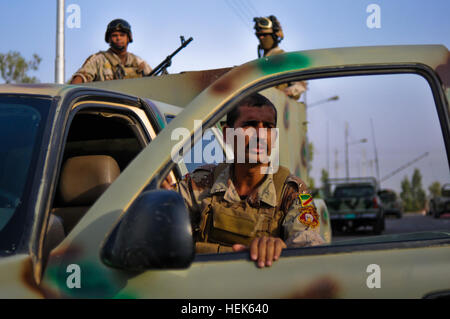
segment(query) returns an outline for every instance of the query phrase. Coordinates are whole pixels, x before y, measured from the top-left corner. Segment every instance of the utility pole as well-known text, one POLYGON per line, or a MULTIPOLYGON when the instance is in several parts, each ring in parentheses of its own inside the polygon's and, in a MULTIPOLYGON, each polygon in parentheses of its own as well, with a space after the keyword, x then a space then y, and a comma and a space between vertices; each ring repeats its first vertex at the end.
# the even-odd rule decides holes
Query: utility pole
POLYGON ((375 164, 377 176, 378 183, 381 183, 380 177, 379 164, 377 150, 375 139, 374 127, 373 123, 373 119, 371 117, 371 122, 372 134, 374 147, 375 159, 375 164))
POLYGON ((327 157, 327 170, 328 174, 332 173, 330 171, 330 160, 329 143, 329 121, 327 121, 327 133, 326 131, 327 137, 327 143, 326 148, 327 146, 327 153, 326 151, 327 157))
POLYGON ((64 12, 65 4, 64 6, 65 0, 57 0, 57 17, 56 40, 56 47, 55 70, 55 83, 60 84, 64 84, 64 76, 65 72, 64 67, 65 60, 64 56, 64 18, 65 10, 64 12))
POLYGON ((335 149, 335 178, 338 178, 339 176, 339 169, 338 154, 338 149, 335 149))
MULTIPOLYGON (((348 132, 349 126, 347 121, 345 124, 345 147, 346 157, 345 161, 346 165, 346 179, 349 179, 349 156, 348 149, 349 145, 352 145, 360 143, 366 143, 368 139, 364 138, 350 143, 348 141, 348 137, 349 133, 348 132)), ((359 168, 359 172, 361 175, 361 164, 359 168)))
POLYGON ((366 172, 367 166, 367 162, 366 151, 364 147, 362 150, 362 170, 361 177, 366 177, 367 175, 367 170, 366 172))
POLYGON ((346 122, 345 125, 345 154, 346 172, 346 177, 348 180, 349 176, 349 166, 348 149, 348 122, 346 122))

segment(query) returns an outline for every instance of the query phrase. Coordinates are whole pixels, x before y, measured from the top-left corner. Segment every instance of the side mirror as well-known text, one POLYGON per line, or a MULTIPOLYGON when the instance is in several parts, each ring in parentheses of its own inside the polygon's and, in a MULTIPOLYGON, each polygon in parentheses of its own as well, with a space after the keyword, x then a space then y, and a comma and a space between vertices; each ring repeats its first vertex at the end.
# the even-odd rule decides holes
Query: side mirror
POLYGON ((151 269, 180 269, 189 267, 195 255, 195 248, 193 239, 189 214, 185 206, 183 198, 176 192, 167 190, 153 190, 143 192, 130 207, 108 238, 101 250, 101 259, 108 266, 134 272, 140 272, 151 269))

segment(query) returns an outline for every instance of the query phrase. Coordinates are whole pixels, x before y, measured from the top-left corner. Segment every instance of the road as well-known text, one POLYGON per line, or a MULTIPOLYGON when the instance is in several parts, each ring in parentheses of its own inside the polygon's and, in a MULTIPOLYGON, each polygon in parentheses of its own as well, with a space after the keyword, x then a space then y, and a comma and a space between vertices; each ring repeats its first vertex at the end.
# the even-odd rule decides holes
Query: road
MULTIPOLYGON (((385 235, 392 234, 416 232, 444 230, 450 232, 450 214, 443 215, 438 220, 430 216, 425 216, 420 213, 405 213, 400 220, 390 216, 386 218, 385 231, 381 234, 385 235)), ((369 227, 365 228, 359 228, 353 233, 333 233, 333 241, 338 241, 373 236, 369 227)))

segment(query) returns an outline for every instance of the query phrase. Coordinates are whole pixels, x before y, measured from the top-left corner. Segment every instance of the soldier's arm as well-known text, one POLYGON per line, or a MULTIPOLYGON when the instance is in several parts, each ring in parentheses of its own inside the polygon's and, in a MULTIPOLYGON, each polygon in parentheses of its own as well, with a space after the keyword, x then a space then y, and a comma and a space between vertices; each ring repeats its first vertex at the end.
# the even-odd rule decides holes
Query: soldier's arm
POLYGON ((296 188, 294 183, 289 184, 291 188, 287 192, 284 203, 286 214, 282 224, 283 239, 288 247, 303 247, 320 245, 326 243, 320 234, 320 219, 312 199, 312 195, 302 180, 298 179, 294 182, 298 183, 296 188))
POLYGON ((200 209, 200 208, 195 197, 194 190, 192 183, 193 183, 190 174, 187 174, 179 183, 177 189, 177 190, 181 195, 182 196, 189 211, 191 215, 199 213, 200 209))
POLYGON ((91 82, 94 80, 97 73, 98 67, 99 58, 98 60, 97 54, 94 54, 87 58, 81 68, 74 73, 70 82, 72 84, 91 82))
POLYGON ((148 63, 138 56, 136 56, 135 55, 138 66, 138 72, 141 72, 143 76, 146 76, 150 74, 152 70, 152 69, 148 63))
POLYGON ((285 94, 294 99, 297 100, 299 99, 302 93, 306 91, 307 83, 306 81, 299 81, 295 82, 291 82, 289 86, 284 89, 285 94))
POLYGON ((74 75, 72 78, 72 79, 70 83, 73 84, 78 84, 83 83, 83 79, 82 77, 78 75, 74 75))

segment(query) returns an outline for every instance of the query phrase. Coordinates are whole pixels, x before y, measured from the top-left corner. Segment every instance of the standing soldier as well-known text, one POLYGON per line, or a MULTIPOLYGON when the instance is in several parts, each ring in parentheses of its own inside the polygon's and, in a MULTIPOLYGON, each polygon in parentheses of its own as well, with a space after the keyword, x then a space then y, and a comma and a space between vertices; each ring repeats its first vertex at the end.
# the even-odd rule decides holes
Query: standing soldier
MULTIPOLYGON (((270 56, 286 52, 278 46, 284 37, 283 31, 279 22, 273 14, 268 17, 254 17, 255 26, 254 24, 255 34, 259 41, 258 50, 258 58, 270 56)), ((290 97, 296 100, 299 99, 301 94, 306 91, 306 81, 299 82, 293 82, 288 84, 281 85, 277 87, 285 92, 290 97)))
POLYGON ((128 22, 122 19, 115 19, 108 24, 105 36, 105 41, 110 44, 110 48, 106 51, 101 51, 92 55, 85 61, 83 65, 72 77, 70 84, 76 84, 86 82, 133 78, 142 77, 151 73, 152 69, 143 59, 127 51, 128 44, 133 42, 131 27, 128 22))

